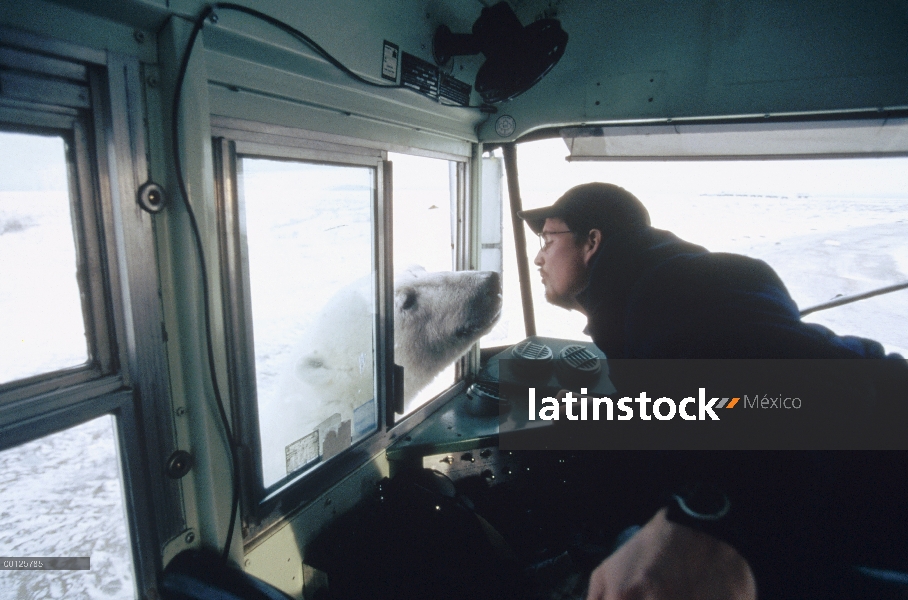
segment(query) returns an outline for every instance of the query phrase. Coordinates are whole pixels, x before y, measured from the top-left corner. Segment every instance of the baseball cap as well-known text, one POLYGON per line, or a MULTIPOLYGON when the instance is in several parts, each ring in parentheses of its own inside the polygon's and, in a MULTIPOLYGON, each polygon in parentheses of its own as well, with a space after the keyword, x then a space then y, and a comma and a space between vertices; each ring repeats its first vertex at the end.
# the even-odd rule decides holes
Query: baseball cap
POLYGON ((613 184, 594 182, 572 187, 552 205, 548 207, 518 212, 518 216, 527 222, 534 233, 540 233, 547 218, 558 218, 563 219, 571 231, 586 232, 592 229, 599 229, 605 238, 624 229, 651 225, 648 212, 638 198, 623 188, 613 184))

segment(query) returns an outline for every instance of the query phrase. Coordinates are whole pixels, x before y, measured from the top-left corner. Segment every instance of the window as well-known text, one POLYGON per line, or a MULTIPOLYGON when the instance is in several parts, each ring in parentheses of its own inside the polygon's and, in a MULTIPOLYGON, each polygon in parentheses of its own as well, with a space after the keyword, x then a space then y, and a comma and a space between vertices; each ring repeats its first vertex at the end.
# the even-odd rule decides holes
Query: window
POLYGON ((262 503, 305 475, 305 488, 313 494, 349 468, 344 450, 366 443, 385 431, 384 396, 390 383, 382 376, 388 353, 381 341, 388 326, 377 298, 386 291, 384 273, 378 270, 377 254, 385 252, 378 225, 385 219, 382 207, 382 153, 378 150, 312 140, 298 130, 275 128, 263 134, 261 124, 214 118, 215 171, 219 188, 222 272, 225 288, 230 386, 232 401, 241 416, 233 420, 238 436, 256 450, 250 480, 260 482, 246 490, 247 515, 254 535, 259 518, 270 510, 262 503))
POLYGON ((162 336, 157 271, 150 218, 136 209, 137 177, 147 170, 138 61, 16 32, 5 32, 0 48, 0 285, 0 487, 2 546, 6 556, 90 556, 93 571, 43 577, 37 572, 6 572, 0 579, 0 596, 9 594, 131 597, 155 581, 156 539, 170 539, 185 528, 179 485, 157 468, 145 480, 147 461, 166 460, 174 439, 162 336), (142 432, 136 414, 143 414, 142 432))
POLYGON ((244 219, 255 352, 255 376, 265 487, 334 455, 377 429, 378 418, 374 371, 374 328, 373 209, 375 194, 375 168, 274 160, 239 156, 237 169, 240 210, 244 219))
MULTIPOLYGON (((777 271, 801 310, 837 297, 860 293, 908 280, 908 180, 903 175, 908 169, 908 157, 764 160, 565 162, 567 151, 561 139, 521 144, 517 153, 524 209, 549 205, 570 187, 593 180, 619 184, 638 196, 651 214, 652 224, 714 251, 736 252, 765 260, 777 271)), ((879 340, 889 352, 908 352, 904 312, 908 289, 807 315, 805 321, 826 325, 841 335, 857 335, 879 340)), ((531 278, 539 334, 577 338, 586 323, 581 315, 552 307, 545 302, 538 279, 531 278)), ((519 309, 519 294, 506 297, 512 312, 519 309)), ((527 243, 531 270, 536 247, 527 243)))
MULTIPOLYGON (((419 409, 436 398, 440 403, 461 376, 453 357, 418 386, 419 393, 398 404, 407 392, 408 365, 403 351, 395 346, 395 276, 400 290, 421 273, 450 273, 466 265, 464 217, 467 183, 466 158, 389 153, 376 143, 213 116, 215 170, 219 189, 222 275, 224 282, 232 400, 240 415, 234 419, 239 436, 257 451, 252 480, 261 483, 257 490, 246 489, 248 540, 280 516, 280 496, 292 487, 294 503, 313 497, 419 422, 419 409), (404 371, 393 368, 392 353, 404 371)), ((406 334, 427 336, 432 324, 406 334)))
MULTIPOLYGON (((406 276, 408 271, 418 266, 429 272, 450 272, 456 270, 456 230, 458 205, 456 163, 445 160, 402 154, 388 154, 393 166, 393 233, 394 270, 396 281, 406 276)), ((455 383, 455 365, 451 364, 419 390, 404 390, 406 400, 401 418, 432 399, 455 383)))
POLYGON ((0 384, 87 363, 89 359, 77 268, 78 264, 71 214, 65 143, 62 136, 42 136, 31 134, 0 132, 0 254, 5 258, 0 264, 0 372, 0 384))
POLYGON ((9 598, 65 597, 131 599, 136 595, 123 492, 118 463, 114 419, 110 416, 103 416, 88 422, 0 452, 0 503, 3 507, 0 523, 0 550, 5 556, 28 557, 90 557, 90 570, 55 571, 28 571, 0 570, 0 595, 9 598))

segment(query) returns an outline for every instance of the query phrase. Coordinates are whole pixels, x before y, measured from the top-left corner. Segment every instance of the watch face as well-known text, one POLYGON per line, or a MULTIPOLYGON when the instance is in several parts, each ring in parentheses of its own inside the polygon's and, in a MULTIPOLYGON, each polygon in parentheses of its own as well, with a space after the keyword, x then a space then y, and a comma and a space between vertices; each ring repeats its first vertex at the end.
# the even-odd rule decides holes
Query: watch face
POLYGON ((516 131, 516 121, 509 115, 503 115, 496 120, 495 129, 498 135, 502 137, 510 137, 516 131))

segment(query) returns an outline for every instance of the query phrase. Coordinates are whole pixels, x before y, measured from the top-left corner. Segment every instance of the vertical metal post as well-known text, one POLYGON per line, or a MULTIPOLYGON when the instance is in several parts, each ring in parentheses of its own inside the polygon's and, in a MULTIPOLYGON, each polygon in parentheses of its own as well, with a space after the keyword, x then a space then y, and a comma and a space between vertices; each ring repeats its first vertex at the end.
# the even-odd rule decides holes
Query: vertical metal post
POLYGON ((508 187, 512 221, 514 233, 515 247, 525 326, 526 336, 536 335, 535 318, 529 279, 529 268, 525 232, 522 219, 518 216, 518 212, 523 209, 519 189, 516 150, 514 143, 507 143, 502 145, 505 169, 508 187))
POLYGON ((386 428, 391 428, 396 422, 395 413, 403 414, 403 368, 394 363, 394 295, 393 272, 393 166, 392 161, 382 160, 379 170, 379 183, 381 194, 377 207, 376 216, 378 231, 376 251, 379 301, 378 307, 379 331, 377 338, 382 344, 377 366, 379 375, 378 384, 386 399, 383 418, 386 428))

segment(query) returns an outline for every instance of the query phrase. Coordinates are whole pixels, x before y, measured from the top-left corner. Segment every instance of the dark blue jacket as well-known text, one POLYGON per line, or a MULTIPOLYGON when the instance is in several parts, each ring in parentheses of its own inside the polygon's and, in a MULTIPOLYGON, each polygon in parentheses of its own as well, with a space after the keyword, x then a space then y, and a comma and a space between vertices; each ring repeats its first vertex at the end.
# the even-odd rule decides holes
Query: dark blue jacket
MULTIPOLYGON (((610 360, 610 376, 621 394, 655 386, 651 361, 611 359, 886 359, 873 361, 795 361, 867 367, 860 378, 830 369, 805 372, 803 377, 818 381, 821 386, 859 400, 884 399, 900 408, 891 412, 894 428, 905 428, 905 401, 908 396, 908 364, 897 354, 886 355, 879 342, 851 336, 839 336, 823 326, 801 322, 797 307, 777 274, 765 262, 735 254, 711 253, 668 232, 647 227, 606 238, 593 260, 588 287, 577 297, 588 316, 587 333, 610 360)), ((735 500, 738 531, 730 540, 754 566, 761 597, 792 598, 832 598, 857 588, 856 596, 864 596, 866 581, 853 582, 856 573, 849 564, 902 565, 908 558, 903 547, 908 525, 902 518, 897 526, 876 516, 903 510, 908 499, 907 452, 759 452, 640 453, 639 478, 670 489, 682 481, 710 480, 726 488, 735 500)), ((683 361, 685 366, 714 361, 683 361)), ((621 460, 627 462, 637 455, 622 455, 621 460)))
POLYGON ((703 247, 684 241, 667 231, 647 227, 618 234, 605 239, 593 261, 588 286, 577 298, 589 316, 587 332, 608 358, 884 358, 885 352, 878 342, 852 336, 838 336, 825 327, 801 322, 798 308, 777 274, 763 261, 735 254, 709 252, 703 247))

